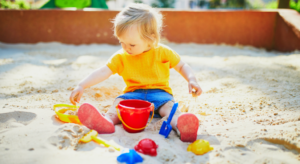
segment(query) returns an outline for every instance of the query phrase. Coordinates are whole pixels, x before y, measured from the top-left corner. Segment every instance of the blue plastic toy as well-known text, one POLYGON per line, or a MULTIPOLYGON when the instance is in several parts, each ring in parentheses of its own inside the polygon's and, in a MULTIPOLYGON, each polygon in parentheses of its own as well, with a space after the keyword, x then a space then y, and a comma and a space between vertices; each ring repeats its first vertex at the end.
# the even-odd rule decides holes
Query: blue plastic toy
POLYGON ((117 157, 117 161, 121 163, 131 164, 140 163, 138 162, 143 162, 143 159, 135 150, 131 149, 125 149, 121 152, 123 153, 117 157))
POLYGON ((159 132, 159 134, 166 136, 164 137, 167 138, 170 133, 172 129, 172 126, 170 125, 171 119, 172 121, 173 116, 175 113, 177 109, 178 105, 178 103, 175 103, 173 106, 167 121, 164 121, 159 132))

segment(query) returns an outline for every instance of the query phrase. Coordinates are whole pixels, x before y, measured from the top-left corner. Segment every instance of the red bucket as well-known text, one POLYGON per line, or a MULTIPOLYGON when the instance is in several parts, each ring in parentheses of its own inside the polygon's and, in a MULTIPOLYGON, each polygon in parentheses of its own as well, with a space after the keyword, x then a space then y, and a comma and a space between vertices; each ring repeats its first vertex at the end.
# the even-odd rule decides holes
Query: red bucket
POLYGON ((152 112, 152 116, 150 122, 147 124, 149 116, 151 111, 153 111, 154 107, 151 103, 146 101, 140 100, 130 99, 132 100, 124 100, 120 101, 116 108, 118 116, 122 123, 125 130, 130 133, 135 133, 143 131, 149 124, 152 120, 154 113, 155 112, 152 112), (120 114, 118 111, 119 108, 120 114))

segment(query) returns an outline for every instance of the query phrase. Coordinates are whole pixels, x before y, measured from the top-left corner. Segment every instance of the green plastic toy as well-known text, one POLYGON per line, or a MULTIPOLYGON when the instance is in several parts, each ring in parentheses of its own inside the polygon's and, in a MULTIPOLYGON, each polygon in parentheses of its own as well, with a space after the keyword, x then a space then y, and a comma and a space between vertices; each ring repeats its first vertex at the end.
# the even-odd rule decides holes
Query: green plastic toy
POLYGON ((78 9, 81 9, 86 7, 95 8, 108 9, 108 7, 105 0, 49 0, 46 4, 41 7, 41 9, 46 9, 61 8, 65 8, 74 7, 78 9))

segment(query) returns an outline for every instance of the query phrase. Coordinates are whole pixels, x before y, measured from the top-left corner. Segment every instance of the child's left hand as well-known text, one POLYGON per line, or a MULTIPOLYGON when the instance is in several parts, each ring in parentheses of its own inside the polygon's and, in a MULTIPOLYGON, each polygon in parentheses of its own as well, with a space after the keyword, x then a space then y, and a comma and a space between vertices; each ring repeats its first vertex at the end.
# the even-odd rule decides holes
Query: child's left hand
POLYGON ((196 96, 200 96, 202 94, 202 90, 198 83, 196 81, 192 80, 190 81, 189 81, 188 85, 189 89, 189 93, 190 95, 193 91, 193 88, 196 92, 196 96))

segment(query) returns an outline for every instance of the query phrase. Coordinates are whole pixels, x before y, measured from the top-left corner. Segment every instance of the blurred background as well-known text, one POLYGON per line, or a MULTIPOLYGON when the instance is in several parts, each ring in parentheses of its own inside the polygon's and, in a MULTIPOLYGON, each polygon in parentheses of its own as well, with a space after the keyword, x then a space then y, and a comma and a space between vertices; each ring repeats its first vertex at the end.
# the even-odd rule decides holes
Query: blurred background
POLYGON ((0 8, 5 9, 68 9, 82 9, 86 10, 99 9, 120 10, 125 6, 130 3, 143 3, 159 8, 171 8, 177 10, 205 10, 210 9, 214 10, 229 9, 233 10, 248 9, 268 9, 285 8, 289 8, 294 9, 300 12, 300 0, 0 0, 0 8))

